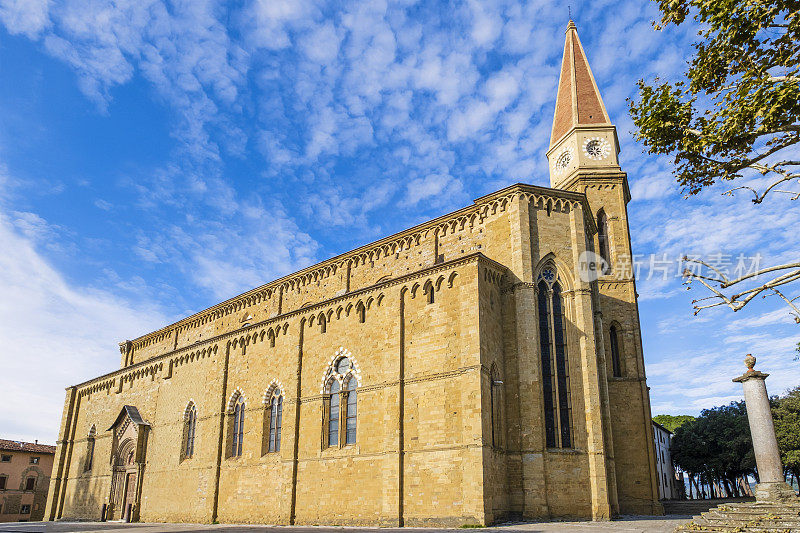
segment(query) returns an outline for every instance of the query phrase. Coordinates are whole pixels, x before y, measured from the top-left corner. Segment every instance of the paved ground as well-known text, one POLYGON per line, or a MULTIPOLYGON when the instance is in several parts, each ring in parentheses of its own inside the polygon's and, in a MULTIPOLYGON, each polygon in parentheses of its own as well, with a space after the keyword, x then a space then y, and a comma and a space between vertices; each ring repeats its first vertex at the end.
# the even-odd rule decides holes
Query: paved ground
MULTIPOLYGON (((63 532, 92 532, 159 533, 164 532, 197 533, 211 531, 225 533, 413 533, 419 532, 452 533, 465 533, 470 530, 406 528, 402 529, 390 528, 307 527, 301 526, 290 527, 270 526, 232 525, 137 523, 131 524, 118 523, 66 522, 45 523, 39 522, 27 523, 0 523, 0 532, 58 533, 63 532)), ((676 526, 692 518, 688 516, 671 515, 664 517, 625 517, 612 522, 546 522, 509 524, 480 529, 481 533, 560 533, 573 531, 583 533, 602 533, 611 531, 637 533, 671 533, 676 526)))

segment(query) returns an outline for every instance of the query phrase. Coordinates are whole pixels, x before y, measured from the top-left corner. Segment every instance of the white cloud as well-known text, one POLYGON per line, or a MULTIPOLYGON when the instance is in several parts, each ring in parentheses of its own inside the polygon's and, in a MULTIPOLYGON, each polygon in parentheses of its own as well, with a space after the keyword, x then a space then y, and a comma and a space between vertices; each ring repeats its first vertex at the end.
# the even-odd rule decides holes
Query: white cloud
MULTIPOLYGON (((16 222, 0 210, 0 249, 8 251, 0 255, 0 285, 3 289, 3 296, 0 300, 0 355, 3 371, 0 375, 0 387, 3 391, 3 401, 0 405, 0 424, 5 438, 54 443, 62 411, 65 387, 116 369, 119 363, 119 354, 116 343, 154 329, 169 321, 156 305, 146 303, 136 304, 110 291, 74 285, 52 266, 39 250, 39 241, 47 238, 53 231, 41 217, 31 213, 18 214, 16 222)), ((0 188, 0 204, 5 192, 0 188)))
POLYGON ((461 182, 448 174, 430 174, 422 178, 412 180, 408 183, 406 196, 401 205, 410 206, 414 206, 424 199, 435 205, 441 205, 443 202, 455 200, 463 194, 463 187, 461 182))
POLYGON ((50 0, 0 0, 0 20, 12 35, 23 34, 31 38, 37 37, 42 30, 49 24, 48 12, 50 0))

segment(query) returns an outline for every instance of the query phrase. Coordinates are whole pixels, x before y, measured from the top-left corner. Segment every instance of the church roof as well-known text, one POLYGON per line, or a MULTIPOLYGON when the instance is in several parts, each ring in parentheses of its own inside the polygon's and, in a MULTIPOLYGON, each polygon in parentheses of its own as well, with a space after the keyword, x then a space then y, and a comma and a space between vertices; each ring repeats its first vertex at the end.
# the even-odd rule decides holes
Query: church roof
POLYGON ((610 120, 604 105, 579 38, 575 24, 571 19, 567 28, 556 100, 556 104, 550 143, 551 147, 573 128, 579 125, 610 124, 610 120))

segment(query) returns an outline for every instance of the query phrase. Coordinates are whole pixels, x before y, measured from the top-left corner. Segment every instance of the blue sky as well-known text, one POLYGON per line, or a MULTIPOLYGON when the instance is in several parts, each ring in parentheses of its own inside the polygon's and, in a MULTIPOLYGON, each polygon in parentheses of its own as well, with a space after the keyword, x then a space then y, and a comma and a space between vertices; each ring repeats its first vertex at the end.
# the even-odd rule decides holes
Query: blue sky
MULTIPOLYGON (((66 387, 119 367, 118 344, 279 276, 470 203, 472 199, 515 182, 549 184, 546 160, 567 7, 553 2, 313 2, 308 0, 216 1, 102 0, 0 0, 0 364, 0 437, 54 442, 66 387)), ((741 372, 744 353, 754 352, 774 394, 800 383, 800 363, 791 360, 799 331, 778 301, 756 300, 738 314, 720 308, 692 317, 691 298, 702 293, 683 289, 675 260, 685 253, 762 255, 765 262, 794 256, 798 248, 798 209, 783 198, 755 207, 745 197, 723 198, 718 188, 685 200, 670 175, 670 160, 648 156, 633 142, 625 99, 634 95, 637 78, 674 77, 683 70, 694 28, 653 31, 654 2, 573 2, 572 13, 608 110, 617 127, 633 196, 629 207, 634 251, 645 259, 639 281, 641 322, 654 413, 691 413, 742 397, 731 378, 741 372)))

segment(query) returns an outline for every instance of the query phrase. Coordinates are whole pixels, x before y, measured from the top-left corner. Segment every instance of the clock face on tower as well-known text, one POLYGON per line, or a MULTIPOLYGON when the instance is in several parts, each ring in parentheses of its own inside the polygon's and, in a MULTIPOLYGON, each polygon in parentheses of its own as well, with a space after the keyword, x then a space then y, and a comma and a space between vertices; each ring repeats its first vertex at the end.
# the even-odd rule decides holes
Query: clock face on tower
POLYGON ((608 157, 611 151, 611 147, 607 140, 597 137, 592 137, 585 140, 583 144, 583 150, 585 155, 591 159, 596 160, 602 160, 608 157))

